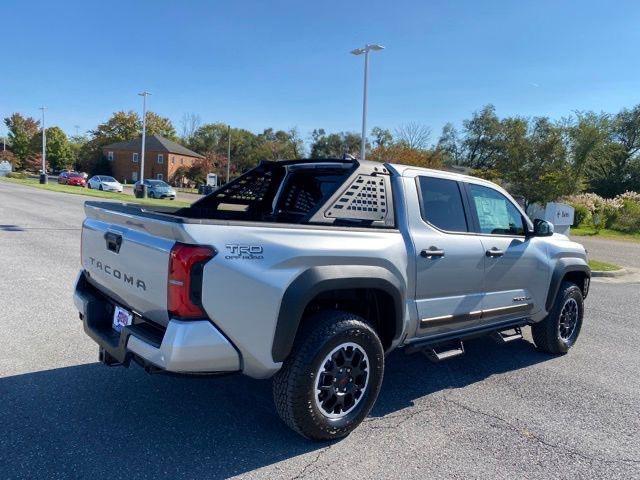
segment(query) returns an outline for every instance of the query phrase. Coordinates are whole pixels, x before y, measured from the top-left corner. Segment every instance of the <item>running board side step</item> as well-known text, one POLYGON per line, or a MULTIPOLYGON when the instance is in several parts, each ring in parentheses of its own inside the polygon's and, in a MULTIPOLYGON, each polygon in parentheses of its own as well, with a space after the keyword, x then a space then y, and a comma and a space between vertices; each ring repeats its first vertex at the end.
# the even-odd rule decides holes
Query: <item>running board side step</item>
POLYGON ((523 335, 520 326, 512 328, 500 331, 496 331, 490 335, 497 342, 502 344, 517 340, 523 339, 523 335))
POLYGON ((455 342, 451 342, 447 345, 435 345, 423 348, 422 351, 427 357, 431 361, 435 363, 439 362, 460 356, 464 354, 464 346, 462 341, 455 342))

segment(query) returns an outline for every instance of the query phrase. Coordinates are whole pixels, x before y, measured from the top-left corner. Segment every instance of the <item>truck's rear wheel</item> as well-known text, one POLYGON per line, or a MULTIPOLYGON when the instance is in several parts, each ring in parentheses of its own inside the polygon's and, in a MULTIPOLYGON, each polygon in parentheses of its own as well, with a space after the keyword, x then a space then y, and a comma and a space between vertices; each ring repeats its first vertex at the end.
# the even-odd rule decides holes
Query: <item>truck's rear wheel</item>
POLYGON ((561 285, 554 304, 548 316, 540 322, 532 325, 532 336, 535 344, 539 349, 549 353, 558 354, 564 354, 574 345, 579 335, 582 325, 584 309, 582 292, 578 286, 573 283, 564 281, 561 285))
POLYGON ((324 311, 307 320, 294 345, 292 352, 274 378, 273 387, 274 400, 279 414, 287 425, 305 437, 315 440, 335 439, 346 436, 362 422, 376 401, 382 381, 384 366, 384 351, 376 332, 359 317, 351 313, 336 311, 324 311))

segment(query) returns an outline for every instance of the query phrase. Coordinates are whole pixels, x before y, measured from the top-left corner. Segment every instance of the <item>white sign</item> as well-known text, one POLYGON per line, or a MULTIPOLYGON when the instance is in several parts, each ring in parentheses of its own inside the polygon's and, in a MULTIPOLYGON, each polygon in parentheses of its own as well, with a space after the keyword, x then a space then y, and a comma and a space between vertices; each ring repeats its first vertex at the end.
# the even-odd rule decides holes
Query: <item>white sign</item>
POLYGON ((560 203, 547 203, 545 211, 545 219, 555 226, 569 226, 573 224, 574 220, 574 208, 569 205, 560 203))
POLYGON ((0 176, 5 176, 12 171, 12 167, 10 163, 7 160, 0 162, 0 176))
POLYGON ((219 186, 218 185, 218 178, 217 174, 212 173, 208 173, 210 174, 207 174, 207 185, 215 187, 219 186))

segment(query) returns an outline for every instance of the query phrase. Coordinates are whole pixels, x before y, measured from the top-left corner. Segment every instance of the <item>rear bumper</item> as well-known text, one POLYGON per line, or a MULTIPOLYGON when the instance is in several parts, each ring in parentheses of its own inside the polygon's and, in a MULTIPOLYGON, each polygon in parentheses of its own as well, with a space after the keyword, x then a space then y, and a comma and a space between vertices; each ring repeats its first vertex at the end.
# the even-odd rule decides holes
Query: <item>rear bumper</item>
POLYGON ((81 272, 78 277, 74 294, 74 302, 80 313, 85 332, 117 363, 127 366, 132 359, 145 366, 169 372, 189 374, 224 373, 235 372, 241 370, 240 357, 237 350, 225 336, 208 320, 183 321, 172 319, 165 329, 157 325, 135 316, 134 323, 126 327, 119 333, 112 329, 111 324, 114 303, 97 289, 81 272))

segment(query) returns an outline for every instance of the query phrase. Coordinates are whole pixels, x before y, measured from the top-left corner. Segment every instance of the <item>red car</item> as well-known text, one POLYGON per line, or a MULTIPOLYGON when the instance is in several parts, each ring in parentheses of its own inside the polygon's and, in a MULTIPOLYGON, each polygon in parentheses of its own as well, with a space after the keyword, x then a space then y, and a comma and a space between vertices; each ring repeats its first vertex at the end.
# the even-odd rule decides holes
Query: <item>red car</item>
POLYGON ((86 180, 82 174, 75 172, 67 173, 64 183, 68 185, 85 187, 86 185, 86 180))
POLYGON ((63 171, 61 171, 58 176, 58 183, 61 184, 66 184, 70 174, 75 172, 72 171, 66 170, 63 171))

